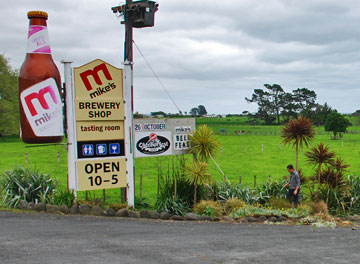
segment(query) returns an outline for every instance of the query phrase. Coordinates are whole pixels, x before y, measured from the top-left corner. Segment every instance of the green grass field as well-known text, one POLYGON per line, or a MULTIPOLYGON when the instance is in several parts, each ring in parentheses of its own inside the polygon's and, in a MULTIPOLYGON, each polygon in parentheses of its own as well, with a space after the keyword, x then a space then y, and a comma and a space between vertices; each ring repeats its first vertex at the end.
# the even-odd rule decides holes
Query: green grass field
MULTIPOLYGON (((218 164, 231 182, 239 182, 240 175, 243 184, 252 186, 256 175, 258 185, 267 180, 270 175, 273 180, 280 179, 287 174, 286 165, 295 163, 295 151, 289 146, 281 145, 280 126, 252 126, 244 125, 242 120, 238 118, 203 118, 197 120, 197 124, 207 124, 214 130, 221 145, 221 149, 215 157, 218 164), (242 130, 248 133, 236 135, 236 130, 242 130), (227 133, 220 133, 220 129, 225 129, 227 133)), ((51 146, 37 146, 24 144, 16 136, 0 139, 0 173, 18 166, 25 166, 26 152, 28 159, 27 167, 34 168, 45 173, 50 173, 52 178, 58 181, 59 186, 67 187, 67 152, 63 145, 51 146), (60 161, 58 162, 57 153, 59 153, 60 161)), ((163 157, 139 158, 135 159, 135 184, 136 196, 139 196, 139 179, 142 174, 143 190, 142 194, 146 201, 155 204, 157 191, 157 177, 159 169, 163 175, 168 173, 172 175, 172 167, 178 157, 172 156, 161 156, 163 157)), ((325 133, 322 127, 316 129, 318 133, 313 143, 320 143, 329 144, 331 149, 347 163, 351 165, 348 171, 353 175, 360 175, 360 153, 358 144, 360 139, 360 127, 353 126, 348 129, 350 133, 345 134, 343 138, 338 140, 331 140, 331 133, 325 133)), ((299 166, 307 176, 312 174, 313 168, 306 164, 304 154, 308 149, 300 149, 299 158, 299 166)), ((120 201, 120 193, 119 189, 106 190, 107 203, 120 201)), ((221 181, 224 178, 211 160, 209 164, 210 171, 214 179, 221 181)), ((90 197, 102 198, 102 191, 90 192, 90 197)), ((185 155, 188 165, 192 160, 191 155, 185 155)), ((79 192, 79 198, 84 200, 85 192, 79 192)))

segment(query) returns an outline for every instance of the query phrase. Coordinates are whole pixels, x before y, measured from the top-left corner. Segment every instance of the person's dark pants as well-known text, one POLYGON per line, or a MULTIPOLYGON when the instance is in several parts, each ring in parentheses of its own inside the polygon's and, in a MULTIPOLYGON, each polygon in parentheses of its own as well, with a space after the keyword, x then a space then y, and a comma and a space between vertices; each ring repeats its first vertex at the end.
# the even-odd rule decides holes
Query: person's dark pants
POLYGON ((294 195, 294 193, 295 189, 289 189, 288 193, 287 194, 287 198, 289 201, 293 200, 295 207, 296 209, 297 207, 299 202, 299 198, 300 188, 298 191, 296 195, 294 195))

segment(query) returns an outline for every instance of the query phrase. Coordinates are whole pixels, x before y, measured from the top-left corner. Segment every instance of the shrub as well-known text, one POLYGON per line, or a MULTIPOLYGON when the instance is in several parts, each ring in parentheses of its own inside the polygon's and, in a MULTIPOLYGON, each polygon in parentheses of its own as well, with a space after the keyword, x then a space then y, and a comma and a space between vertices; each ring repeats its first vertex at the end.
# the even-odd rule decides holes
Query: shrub
POLYGON ((279 198, 273 197, 269 199, 268 203, 271 207, 280 209, 283 208, 292 208, 293 206, 289 201, 283 198, 279 198))
POLYGON ((320 200, 319 202, 312 202, 309 204, 312 210, 309 212, 314 215, 315 214, 322 214, 327 215, 328 213, 328 209, 327 205, 324 201, 320 200))
MULTIPOLYGON (((176 196, 175 201, 180 201, 184 202, 189 206, 193 206, 194 196, 194 185, 190 183, 187 179, 185 175, 185 161, 183 157, 174 157, 170 160, 169 158, 168 171, 164 173, 160 163, 156 164, 158 165, 159 180, 160 184, 159 188, 160 190, 158 199, 158 203, 163 204, 168 203, 168 199, 169 200, 173 201, 176 196)), ((202 185, 197 185, 197 192, 196 197, 199 201, 205 194, 205 187, 202 185)))
POLYGON ((32 171, 28 168, 21 167, 23 168, 16 168, 11 171, 7 171, 3 173, 1 184, 5 193, 2 200, 2 204, 7 207, 15 208, 21 200, 25 200, 28 202, 32 202, 36 203, 41 202, 46 203, 50 201, 51 199, 56 185, 54 181, 51 179, 49 174, 40 173, 36 171, 37 170, 32 171))
POLYGON ((125 203, 110 203, 109 206, 109 208, 114 209, 116 211, 121 210, 119 209, 127 208, 127 204, 125 203))
POLYGON ((194 206, 193 211, 198 214, 203 215, 207 215, 212 217, 216 216, 220 216, 222 215, 222 211, 223 209, 221 205, 218 201, 210 201, 202 200, 194 206))
POLYGON ((163 200, 158 200, 156 204, 156 208, 158 212, 162 212, 164 211, 169 213, 169 214, 182 216, 191 211, 189 204, 185 201, 177 197, 176 198, 175 200, 171 198, 163 200))
POLYGON ((141 198, 136 196, 135 199, 135 208, 151 208, 151 205, 146 201, 146 197, 145 199, 144 197, 140 199, 141 198))
POLYGON ((239 209, 244 207, 245 206, 246 206, 245 202, 237 198, 231 198, 226 201, 224 205, 224 211, 227 215, 238 210, 239 209))
POLYGON ((53 201, 56 205, 60 206, 65 204, 66 205, 70 208, 74 203, 75 199, 76 198, 73 190, 65 189, 56 189, 54 193, 53 201))

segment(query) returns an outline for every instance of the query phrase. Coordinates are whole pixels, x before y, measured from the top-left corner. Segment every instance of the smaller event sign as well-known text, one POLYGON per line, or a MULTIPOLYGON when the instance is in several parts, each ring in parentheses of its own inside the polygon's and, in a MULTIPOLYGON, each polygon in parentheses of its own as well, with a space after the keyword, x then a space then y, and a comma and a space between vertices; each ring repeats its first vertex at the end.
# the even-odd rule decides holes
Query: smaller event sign
POLYGON ((135 143, 134 150, 135 157, 147 157, 154 156, 173 155, 186 154, 189 147, 190 147, 189 136, 195 129, 195 118, 185 118, 183 119, 134 119, 134 133, 135 143))

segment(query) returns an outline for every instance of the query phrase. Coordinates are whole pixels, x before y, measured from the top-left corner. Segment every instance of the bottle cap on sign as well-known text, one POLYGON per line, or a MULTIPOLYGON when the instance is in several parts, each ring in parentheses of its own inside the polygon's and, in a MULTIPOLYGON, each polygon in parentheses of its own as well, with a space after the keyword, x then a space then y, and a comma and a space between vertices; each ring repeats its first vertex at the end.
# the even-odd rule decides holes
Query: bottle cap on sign
POLYGON ((46 12, 42 11, 29 11, 27 14, 27 15, 29 19, 32 18, 43 18, 47 19, 48 18, 48 14, 46 12))

